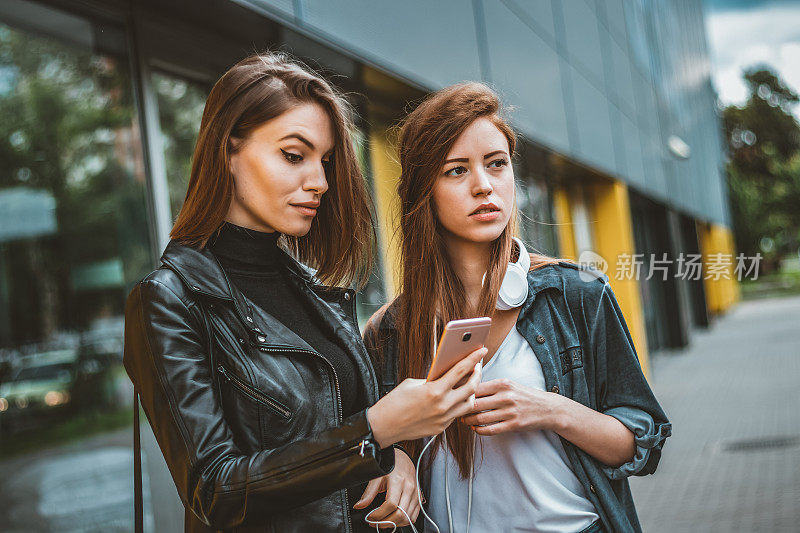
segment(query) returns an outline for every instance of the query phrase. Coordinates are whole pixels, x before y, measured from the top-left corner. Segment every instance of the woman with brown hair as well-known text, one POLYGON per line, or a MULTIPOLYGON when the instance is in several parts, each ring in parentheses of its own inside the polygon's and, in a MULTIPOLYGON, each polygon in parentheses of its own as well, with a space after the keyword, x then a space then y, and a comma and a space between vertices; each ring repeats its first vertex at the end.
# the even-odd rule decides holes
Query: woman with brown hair
POLYGON ((352 126, 345 100, 323 79, 286 55, 269 53, 247 57, 227 71, 211 90, 204 110, 187 193, 159 267, 134 288, 127 301, 124 364, 134 384, 186 510, 185 531, 351 532, 369 530, 363 515, 377 492, 386 491, 385 502, 372 510, 371 519, 406 524, 418 514, 413 463, 395 442, 436 434, 471 409, 479 376, 480 350, 435 383, 408 379, 379 401, 377 378, 361 339, 354 314, 354 291, 347 287, 367 277, 372 254, 373 232, 369 201, 350 138, 352 126))
POLYGON ((528 252, 514 234, 517 215, 512 161, 515 145, 515 134, 501 116, 499 98, 482 83, 453 85, 430 96, 405 119, 400 134, 399 151, 402 170, 399 183, 402 278, 401 295, 371 319, 364 340, 382 375, 386 393, 398 379, 425 377, 437 339, 449 320, 486 316, 493 318, 474 411, 425 444, 421 439, 404 445, 425 467, 420 470, 434 528, 448 524, 451 531, 530 531, 567 533, 640 530, 626 476, 653 473, 671 428, 643 375, 625 322, 607 278, 598 271, 528 252), (431 445, 431 453, 419 457, 431 445))

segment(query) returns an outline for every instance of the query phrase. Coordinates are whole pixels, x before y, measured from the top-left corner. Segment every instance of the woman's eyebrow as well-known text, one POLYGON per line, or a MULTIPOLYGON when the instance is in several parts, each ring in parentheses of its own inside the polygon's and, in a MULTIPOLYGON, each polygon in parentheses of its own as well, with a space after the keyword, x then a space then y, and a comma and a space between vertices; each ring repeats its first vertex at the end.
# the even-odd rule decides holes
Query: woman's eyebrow
POLYGON ((294 138, 298 140, 309 147, 311 150, 315 150, 313 143, 301 135, 297 133, 293 133, 283 137, 278 141, 288 140, 286 139, 294 138))
MULTIPOLYGON (((297 133, 292 133, 280 139, 279 138, 279 142, 287 139, 294 138, 298 140, 308 146, 311 150, 315 150, 315 147, 313 143, 301 135, 297 133)), ((329 155, 333 153, 336 147, 333 147, 324 154, 329 155)))
MULTIPOLYGON (((456 162, 461 162, 465 163, 469 162, 469 158, 453 158, 445 161, 445 164, 456 162)), ((495 155, 500 154, 506 154, 505 150, 496 150, 483 156, 485 160, 495 155)))

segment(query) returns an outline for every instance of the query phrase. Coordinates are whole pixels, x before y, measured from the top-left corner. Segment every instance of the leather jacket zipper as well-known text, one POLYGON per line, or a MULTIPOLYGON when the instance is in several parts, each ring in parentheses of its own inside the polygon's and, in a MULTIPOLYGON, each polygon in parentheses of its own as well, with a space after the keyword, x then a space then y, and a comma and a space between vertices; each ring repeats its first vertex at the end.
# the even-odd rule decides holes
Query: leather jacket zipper
MULTIPOLYGON (((332 363, 324 356, 319 352, 302 348, 261 347, 260 350, 264 352, 287 352, 294 353, 298 352, 311 354, 320 358, 325 361, 332 372, 334 378, 334 382, 337 399, 337 419, 339 424, 343 423, 342 410, 342 401, 340 387, 337 373, 332 363)), ((350 533, 352 520, 349 503, 348 491, 346 487, 345 490, 344 506, 347 518, 346 531, 350 533)), ((360 454, 363 458, 364 440, 358 445, 350 448, 345 451, 349 453, 352 450, 360 447, 360 454)))
POLYGON ((288 409, 278 402, 247 383, 232 372, 229 371, 220 363, 217 368, 224 378, 231 383, 244 394, 254 401, 266 406, 285 419, 290 419, 292 413, 288 409))
POLYGON ((268 352, 272 352, 295 353, 299 352, 312 354, 320 358, 325 361, 332 372, 334 378, 334 382, 337 399, 337 419, 340 424, 342 420, 341 412, 342 408, 342 402, 338 376, 335 369, 328 359, 318 352, 301 348, 291 348, 269 347, 261 347, 259 351, 268 352))

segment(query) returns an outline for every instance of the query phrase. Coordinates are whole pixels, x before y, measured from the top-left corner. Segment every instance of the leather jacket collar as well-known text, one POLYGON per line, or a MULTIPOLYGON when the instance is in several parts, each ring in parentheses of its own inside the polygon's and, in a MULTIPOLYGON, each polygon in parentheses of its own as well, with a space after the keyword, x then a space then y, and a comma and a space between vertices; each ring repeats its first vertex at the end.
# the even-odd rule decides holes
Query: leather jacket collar
MULTIPOLYGON (((199 294, 225 300, 232 301, 237 312, 242 320, 252 323, 251 309, 243 294, 237 289, 233 285, 217 259, 207 246, 200 249, 171 240, 167 246, 161 258, 162 263, 175 272, 189 289, 199 294)), ((280 261, 285 265, 293 283, 301 287, 302 292, 313 292, 324 291, 328 288, 316 284, 315 280, 307 268, 299 263, 282 250, 280 250, 280 261)))
MULTIPOLYGON (((306 350, 313 350, 303 339, 275 318, 265 313, 255 314, 247 299, 231 282, 213 253, 206 247, 199 249, 171 240, 160 258, 163 264, 178 275, 187 288, 197 294, 232 302, 241 322, 248 328, 260 347, 292 346, 306 350), (257 341, 261 336, 266 340, 257 341)), ((355 318, 354 290, 326 286, 318 283, 311 273, 311 269, 303 265, 281 249, 279 258, 289 274, 289 280, 300 292, 317 315, 328 324, 334 334, 348 351, 356 356, 356 362, 364 376, 370 377, 365 384, 368 400, 377 401, 377 380, 372 366, 367 363, 368 359, 355 318), (350 317, 345 309, 345 303, 349 307, 350 317)))
MULTIPOLYGON (((225 273, 218 261, 207 247, 199 249, 171 240, 165 249, 161 257, 161 262, 177 273, 188 287, 194 291, 204 295, 227 300, 235 300, 235 293, 225 273)), ((280 254, 281 260, 290 274, 294 275, 299 281, 309 284, 314 284, 315 280, 309 271, 281 249, 280 254)))

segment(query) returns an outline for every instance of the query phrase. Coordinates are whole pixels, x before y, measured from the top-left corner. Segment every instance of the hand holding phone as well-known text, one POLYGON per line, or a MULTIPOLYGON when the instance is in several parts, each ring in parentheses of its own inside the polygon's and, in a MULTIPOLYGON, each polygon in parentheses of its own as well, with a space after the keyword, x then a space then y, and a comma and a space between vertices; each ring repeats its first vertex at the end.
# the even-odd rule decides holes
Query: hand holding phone
POLYGON ((475 402, 474 397, 481 378, 480 364, 487 351, 485 347, 481 347, 464 357, 441 377, 433 381, 424 379, 406 378, 374 405, 367 410, 367 417, 375 439, 382 448, 403 440, 413 440, 442 433, 456 418, 468 415, 474 411, 475 402))
POLYGON ((427 381, 433 381, 439 378, 466 356, 483 346, 488 336, 492 321, 490 317, 477 318, 449 321, 445 327, 427 377, 427 381))

